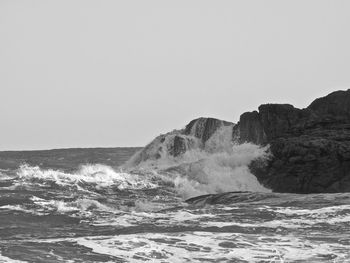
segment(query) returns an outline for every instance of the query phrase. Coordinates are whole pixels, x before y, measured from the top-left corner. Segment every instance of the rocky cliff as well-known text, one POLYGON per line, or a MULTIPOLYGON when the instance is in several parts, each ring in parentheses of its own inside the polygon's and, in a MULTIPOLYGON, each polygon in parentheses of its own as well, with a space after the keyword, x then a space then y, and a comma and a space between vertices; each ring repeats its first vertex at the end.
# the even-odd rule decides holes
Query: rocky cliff
POLYGON ((329 192, 345 192, 350 191, 350 90, 334 92, 325 97, 317 99, 306 109, 298 109, 286 104, 267 104, 259 106, 259 111, 250 112, 242 114, 235 130, 240 142, 250 142, 263 145, 270 144, 272 157, 267 164, 261 165, 257 159, 250 167, 261 183, 275 191, 280 192, 308 193, 329 192))
POLYGON ((144 162, 180 159, 187 151, 196 150, 203 151, 208 154, 222 152, 231 152, 224 147, 232 148, 232 142, 239 143, 248 142, 263 146, 270 145, 271 157, 268 161, 256 159, 249 166, 250 172, 256 176, 260 183, 276 192, 305 193, 336 192, 350 192, 350 90, 334 92, 322 98, 317 99, 304 109, 299 109, 287 104, 265 104, 260 106, 257 111, 242 113, 238 125, 228 122, 211 118, 201 118, 191 121, 184 129, 175 131, 159 136, 132 158, 129 163, 134 166, 144 162))

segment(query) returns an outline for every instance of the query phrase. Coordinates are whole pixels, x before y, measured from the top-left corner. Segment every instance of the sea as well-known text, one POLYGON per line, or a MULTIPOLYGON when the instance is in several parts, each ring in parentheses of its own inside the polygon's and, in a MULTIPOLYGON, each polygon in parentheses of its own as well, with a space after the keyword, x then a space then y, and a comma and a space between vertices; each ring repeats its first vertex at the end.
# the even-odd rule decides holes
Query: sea
POLYGON ((67 149, 43 151, 0 152, 0 262, 40 262, 44 263, 65 262, 238 262, 350 262, 350 193, 320 194, 297 194, 275 193, 260 184, 249 171, 248 164, 257 156, 263 155, 264 149, 248 144, 234 146, 229 153, 213 154, 197 152, 180 157, 150 163, 146 162, 136 165, 131 161, 140 148, 67 149))

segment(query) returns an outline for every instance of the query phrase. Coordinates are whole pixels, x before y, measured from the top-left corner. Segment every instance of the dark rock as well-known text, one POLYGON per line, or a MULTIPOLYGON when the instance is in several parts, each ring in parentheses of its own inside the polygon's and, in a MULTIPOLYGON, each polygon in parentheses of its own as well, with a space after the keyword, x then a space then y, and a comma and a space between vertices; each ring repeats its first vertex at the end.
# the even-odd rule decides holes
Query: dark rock
POLYGON ((259 112, 246 113, 242 114, 238 125, 240 140, 265 145, 269 143, 272 157, 268 162, 263 164, 256 160, 250 166, 251 170, 264 185, 278 192, 310 193, 325 192, 350 192, 350 90, 334 92, 324 98, 316 99, 307 109, 297 109, 290 105, 284 104, 267 104, 259 106, 259 112))
POLYGON ((239 137, 241 142, 246 142, 246 141, 255 143, 256 144, 262 144, 266 142, 266 135, 263 127, 262 124, 259 113, 256 111, 252 112, 247 112, 241 115, 240 119, 239 132, 239 137))
POLYGON ((289 135, 296 134, 294 135, 301 134, 306 124, 307 119, 310 115, 310 111, 297 109, 288 104, 264 104, 259 107, 259 111, 248 112, 241 115, 239 123, 239 133, 241 142, 252 142, 258 144, 265 144, 276 138, 283 137, 287 134, 289 135))
POLYGON ((199 139, 201 139, 202 143, 205 143, 217 130, 223 126, 226 126, 233 125, 233 123, 227 122, 225 121, 212 118, 197 118, 199 119, 192 120, 186 127, 184 131, 184 134, 188 135, 192 135, 199 139))
MULTIPOLYGON (((221 128, 228 126, 234 126, 234 124, 229 122, 212 118, 199 118, 192 121, 182 130, 175 130, 166 134, 163 134, 157 137, 140 151, 135 154, 124 166, 127 167, 134 167, 145 161, 155 161, 162 158, 173 157, 177 157, 183 154, 187 151, 195 148, 204 149, 208 140, 221 128)), ((231 138, 227 139, 231 141, 231 138)))
POLYGON ((190 146, 192 141, 179 135, 176 135, 173 140, 172 144, 170 144, 168 150, 169 154, 175 157, 176 157, 186 152, 190 146))
POLYGON ((349 120, 350 118, 350 90, 346 90, 348 91, 337 91, 330 94, 324 97, 317 99, 313 102, 312 102, 308 108, 317 113, 324 116, 325 117, 335 117, 338 119, 344 118, 349 120))
MULTIPOLYGON (((263 185, 277 192, 306 193, 333 192, 350 192, 350 90, 334 92, 322 98, 317 99, 304 109, 299 109, 287 104, 265 104, 260 106, 257 111, 249 112, 242 114, 238 125, 213 118, 201 118, 193 120, 182 130, 178 130, 158 137, 148 145, 133 158, 131 163, 134 165, 146 160, 156 160, 167 156, 176 157, 195 147, 209 152, 210 139, 217 131, 225 126, 232 126, 232 139, 242 143, 247 142, 263 145, 270 145, 271 156, 270 160, 254 160, 249 167, 251 171, 263 185)), ((195 164, 184 169, 187 176, 196 169, 195 164)))
POLYGON ((187 147, 186 146, 186 140, 183 138, 179 136, 175 136, 174 141, 174 152, 173 154, 175 157, 184 153, 185 152, 187 147))

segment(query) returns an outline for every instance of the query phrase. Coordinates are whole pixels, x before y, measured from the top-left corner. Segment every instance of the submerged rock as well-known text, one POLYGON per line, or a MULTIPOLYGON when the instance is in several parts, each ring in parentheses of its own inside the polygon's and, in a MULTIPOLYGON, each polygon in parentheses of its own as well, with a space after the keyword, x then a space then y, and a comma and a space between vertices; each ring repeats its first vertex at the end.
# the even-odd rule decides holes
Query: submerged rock
POLYGON ((187 199, 185 202, 192 205, 200 206, 218 204, 225 204, 240 203, 245 202, 243 203, 255 202, 268 199, 269 198, 276 198, 275 194, 271 193, 267 193, 243 191, 238 191, 234 192, 229 192, 216 194, 212 194, 202 195, 187 199))

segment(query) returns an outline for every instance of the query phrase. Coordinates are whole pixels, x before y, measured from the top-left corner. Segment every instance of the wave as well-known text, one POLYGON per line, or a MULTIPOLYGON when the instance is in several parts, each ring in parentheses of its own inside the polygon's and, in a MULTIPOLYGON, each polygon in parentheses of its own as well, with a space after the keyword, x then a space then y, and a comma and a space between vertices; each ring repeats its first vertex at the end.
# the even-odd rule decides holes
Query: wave
POLYGON ((97 210, 107 212, 118 212, 117 208, 105 205, 98 201, 86 198, 80 198, 74 201, 52 200, 48 200, 36 197, 33 197, 32 200, 35 204, 43 209, 47 212, 67 213, 74 212, 80 212, 78 213, 88 212, 92 210, 97 210))
POLYGON ((171 188, 180 196, 185 199, 204 194, 213 194, 236 191, 267 192, 272 192, 260 184, 255 176, 250 172, 249 167, 252 161, 258 159, 262 161, 269 159, 269 148, 256 145, 250 143, 238 144, 232 142, 233 126, 222 126, 204 143, 192 135, 186 135, 186 151, 180 155, 174 156, 173 151, 174 136, 178 136, 176 132, 169 133, 164 137, 157 138, 140 153, 136 154, 126 165, 116 170, 109 166, 98 164, 87 164, 82 166, 75 172, 70 173, 51 169, 43 169, 37 166, 22 165, 16 172, 21 185, 32 184, 48 187, 57 186, 61 187, 74 186, 86 191, 103 189, 130 190, 154 189, 164 185, 163 189, 171 188), (161 148, 160 155, 155 158, 155 149, 161 148))
POLYGON ((255 176, 249 171, 249 164, 254 160, 258 158, 263 159, 268 157, 267 149, 251 144, 234 145, 229 152, 222 152, 211 154, 206 152, 194 153, 201 158, 199 160, 182 167, 184 176, 178 176, 175 180, 175 185, 181 195, 185 198, 193 197, 197 195, 221 193, 225 192, 238 191, 265 192, 272 192, 260 184, 255 176))
POLYGON ((67 214, 73 217, 91 217, 95 211, 100 211, 100 212, 117 214, 121 212, 116 206, 106 205, 96 200, 85 198, 79 198, 73 201, 44 199, 33 195, 30 199, 33 203, 29 204, 6 205, 0 206, 0 210, 7 210, 14 211, 31 214, 39 216, 49 215, 56 214, 67 214))
POLYGON ((15 260, 4 256, 0 254, 0 262, 7 263, 27 263, 27 261, 15 260))
POLYGON ((94 185, 97 189, 109 187, 111 186, 116 187, 120 190, 129 189, 133 189, 154 188, 158 186, 149 180, 143 180, 142 176, 139 175, 116 171, 111 167, 104 165, 97 164, 83 165, 78 171, 71 173, 67 173, 59 170, 47 169, 42 169, 37 166, 31 166, 24 164, 18 169, 17 173, 18 179, 25 183, 35 183, 43 185, 49 183, 53 183, 60 186, 75 185, 79 186, 90 185, 94 185))
POLYGON ((158 137, 140 152, 135 154, 127 163, 124 167, 130 171, 156 171, 171 180, 179 194, 184 198, 207 194, 212 194, 235 191, 268 192, 272 192, 259 183, 257 179, 250 171, 249 166, 253 160, 259 159, 263 162, 270 158, 269 147, 263 147, 249 143, 238 144, 232 141, 233 126, 223 126, 216 131, 204 144, 196 137, 189 135, 185 135, 186 151, 182 154, 175 157, 173 153, 174 143, 174 136, 179 136, 175 131, 166 135, 158 137))

